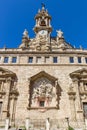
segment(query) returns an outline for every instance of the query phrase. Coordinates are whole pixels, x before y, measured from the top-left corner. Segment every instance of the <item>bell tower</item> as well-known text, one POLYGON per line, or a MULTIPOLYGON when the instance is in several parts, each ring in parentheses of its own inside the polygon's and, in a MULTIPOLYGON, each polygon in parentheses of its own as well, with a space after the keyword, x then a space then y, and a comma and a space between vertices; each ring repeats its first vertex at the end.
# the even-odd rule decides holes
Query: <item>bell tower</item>
POLYGON ((43 35, 45 34, 43 33, 50 34, 52 31, 52 27, 50 23, 51 21, 51 17, 48 12, 45 8, 45 6, 46 5, 42 4, 42 9, 40 10, 39 8, 38 12, 35 17, 36 23, 34 29, 34 31, 37 35, 39 33, 43 35))

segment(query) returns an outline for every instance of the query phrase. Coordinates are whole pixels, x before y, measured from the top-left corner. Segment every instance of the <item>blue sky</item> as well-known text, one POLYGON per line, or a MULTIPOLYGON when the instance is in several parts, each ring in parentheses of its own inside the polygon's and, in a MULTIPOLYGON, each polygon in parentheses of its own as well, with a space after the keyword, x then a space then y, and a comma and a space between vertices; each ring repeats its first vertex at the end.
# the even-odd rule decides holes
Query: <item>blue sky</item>
POLYGON ((51 35, 54 36, 56 36, 56 31, 57 29, 61 29, 64 33, 64 38, 65 36, 66 41, 77 47, 79 47, 81 44, 83 48, 87 48, 87 0, 0 0, 0 48, 3 48, 5 44, 7 48, 17 48, 21 42, 22 38, 22 34, 25 28, 28 30, 29 34, 30 37, 34 37, 35 35, 32 29, 34 29, 33 28, 35 24, 34 17, 38 11, 41 7, 41 3, 45 3, 45 6, 49 13, 52 17, 52 21, 53 31, 51 35))

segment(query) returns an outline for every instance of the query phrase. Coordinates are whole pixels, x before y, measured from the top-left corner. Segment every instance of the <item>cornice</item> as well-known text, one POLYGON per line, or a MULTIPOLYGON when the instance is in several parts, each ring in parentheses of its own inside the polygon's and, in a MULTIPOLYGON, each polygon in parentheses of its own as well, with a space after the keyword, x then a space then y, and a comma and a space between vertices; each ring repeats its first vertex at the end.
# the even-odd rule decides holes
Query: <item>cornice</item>
POLYGON ((67 49, 65 50, 59 49, 55 51, 34 51, 26 49, 25 50, 19 49, 0 49, 0 54, 82 54, 87 55, 87 50, 71 49, 67 49))
POLYGON ((28 64, 30 63, 22 64, 24 63, 15 64, 11 63, 13 64, 6 63, 8 64, 2 63, 4 64, 0 64, 1 68, 3 66, 66 66, 64 67, 71 66, 82 66, 87 67, 87 64, 84 64, 80 63, 82 64, 78 64, 72 63, 74 64, 69 64, 65 63, 67 64, 61 64, 63 63, 59 64, 60 63, 56 64, 58 63, 54 64, 50 63, 48 64, 44 63, 46 64, 41 64, 43 63, 39 64, 34 63, 28 64))

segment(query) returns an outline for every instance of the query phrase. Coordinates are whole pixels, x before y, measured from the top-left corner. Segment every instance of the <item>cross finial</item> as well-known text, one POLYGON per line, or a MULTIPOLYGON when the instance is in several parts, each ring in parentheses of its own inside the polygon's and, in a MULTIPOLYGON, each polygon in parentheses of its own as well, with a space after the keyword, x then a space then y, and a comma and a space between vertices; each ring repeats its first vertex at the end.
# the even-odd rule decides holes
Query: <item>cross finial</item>
POLYGON ((45 8, 45 4, 43 3, 41 3, 42 7, 43 10, 45 8))

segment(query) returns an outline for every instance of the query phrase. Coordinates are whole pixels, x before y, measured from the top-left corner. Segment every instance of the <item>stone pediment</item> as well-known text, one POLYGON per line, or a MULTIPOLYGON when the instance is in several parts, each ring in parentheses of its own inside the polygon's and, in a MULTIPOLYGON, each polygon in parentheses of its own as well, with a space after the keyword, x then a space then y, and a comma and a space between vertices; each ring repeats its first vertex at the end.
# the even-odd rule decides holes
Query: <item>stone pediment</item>
POLYGON ((83 69, 78 70, 71 73, 70 76, 72 78, 79 78, 79 79, 83 78, 87 78, 87 69, 83 68, 83 69))
POLYGON ((15 77, 17 75, 11 71, 10 71, 6 69, 2 69, 4 68, 0 67, 0 77, 15 77))
POLYGON ((61 39, 57 41, 55 37, 55 40, 54 38, 50 38, 50 40, 45 36, 41 37, 43 36, 38 36, 36 37, 32 39, 31 38, 29 42, 27 42, 27 44, 23 42, 19 47, 19 48, 32 50, 33 51, 53 51, 51 50, 55 51, 53 50, 66 49, 73 49, 73 47, 63 39, 61 39))
POLYGON ((47 39, 44 35, 44 37, 39 36, 31 40, 31 42, 29 44, 29 49, 40 51, 49 51, 50 50, 50 46, 48 41, 48 37, 47 39))
POLYGON ((38 78, 45 77, 50 80, 52 81, 56 81, 58 79, 56 78, 53 76, 52 76, 44 71, 42 71, 37 74, 31 77, 30 80, 33 81, 37 80, 38 78))

